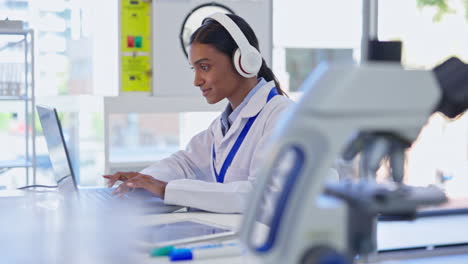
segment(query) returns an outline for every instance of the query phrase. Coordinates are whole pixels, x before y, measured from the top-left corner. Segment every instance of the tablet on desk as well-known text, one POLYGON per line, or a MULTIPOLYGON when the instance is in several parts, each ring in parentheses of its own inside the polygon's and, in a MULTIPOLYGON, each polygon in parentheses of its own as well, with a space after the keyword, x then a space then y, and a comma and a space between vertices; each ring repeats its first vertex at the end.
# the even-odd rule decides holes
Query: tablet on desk
POLYGON ((148 226, 143 229, 143 235, 144 241, 155 247, 160 247, 172 245, 178 245, 214 239, 230 238, 236 235, 236 233, 233 229, 219 225, 203 221, 192 219, 188 220, 182 220, 158 225, 148 226))

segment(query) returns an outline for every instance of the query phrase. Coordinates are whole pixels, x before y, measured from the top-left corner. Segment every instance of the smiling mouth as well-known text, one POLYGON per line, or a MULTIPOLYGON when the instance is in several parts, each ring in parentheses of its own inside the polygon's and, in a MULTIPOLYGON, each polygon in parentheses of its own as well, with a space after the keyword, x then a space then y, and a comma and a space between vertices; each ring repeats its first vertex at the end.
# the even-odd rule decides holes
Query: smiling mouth
POLYGON ((209 92, 210 91, 212 90, 210 89, 206 89, 202 90, 203 97, 204 96, 206 96, 209 92))

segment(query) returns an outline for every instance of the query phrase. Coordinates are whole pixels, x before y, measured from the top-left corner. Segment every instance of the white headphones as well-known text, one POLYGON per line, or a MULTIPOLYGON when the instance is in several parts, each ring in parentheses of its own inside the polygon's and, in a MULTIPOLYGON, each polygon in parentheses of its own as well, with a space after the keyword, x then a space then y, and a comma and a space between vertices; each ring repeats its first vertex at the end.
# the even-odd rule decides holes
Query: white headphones
POLYGON ((226 15, 222 13, 216 13, 208 17, 218 22, 225 28, 235 41, 239 48, 234 52, 233 59, 233 63, 238 73, 242 76, 246 78, 250 78, 256 76, 261 68, 262 62, 262 57, 258 50, 250 44, 245 36, 240 29, 233 20, 226 15))

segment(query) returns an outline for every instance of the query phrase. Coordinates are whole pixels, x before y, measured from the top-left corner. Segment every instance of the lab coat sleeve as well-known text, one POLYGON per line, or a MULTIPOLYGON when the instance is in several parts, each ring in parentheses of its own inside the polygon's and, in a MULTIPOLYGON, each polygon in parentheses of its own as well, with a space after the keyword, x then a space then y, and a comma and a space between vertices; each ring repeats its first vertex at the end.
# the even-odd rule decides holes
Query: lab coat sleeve
POLYGON ((210 155, 210 147, 212 143, 212 135, 209 129, 204 131, 203 131, 193 137, 190 141, 185 150, 181 150, 176 152, 169 157, 156 162, 139 172, 141 173, 149 175, 159 180, 167 182, 179 179, 195 179, 210 180, 211 176, 209 159, 210 155))
POLYGON ((222 213, 241 213, 243 210, 245 200, 248 194, 252 190, 252 185, 250 181, 242 181, 227 183, 209 182, 198 180, 183 179, 179 180, 174 180, 168 183, 166 187, 165 197, 164 200, 166 204, 173 204, 196 208, 207 211, 222 213))
POLYGON ((265 124, 263 135, 259 140, 253 155, 253 162, 249 169, 249 175, 248 180, 225 183, 209 182, 199 180, 183 179, 170 181, 166 187, 165 200, 165 204, 173 204, 196 208, 207 211, 223 213, 242 213, 244 210, 244 206, 254 186, 255 177, 255 171, 260 163, 261 165, 264 151, 269 142, 269 139, 278 120, 282 112, 289 104, 289 100, 278 105, 269 113, 268 120, 265 124))

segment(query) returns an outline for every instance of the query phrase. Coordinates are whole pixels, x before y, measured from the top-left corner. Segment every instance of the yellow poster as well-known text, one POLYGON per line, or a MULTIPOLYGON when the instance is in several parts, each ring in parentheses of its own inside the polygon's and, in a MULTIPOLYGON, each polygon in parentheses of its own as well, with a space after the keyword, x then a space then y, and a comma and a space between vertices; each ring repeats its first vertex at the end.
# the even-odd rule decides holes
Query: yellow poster
POLYGON ((149 56, 122 56, 122 83, 122 91, 126 92, 130 91, 135 92, 145 92, 150 91, 151 83, 151 64, 149 56))
POLYGON ((151 5, 149 1, 137 0, 121 0, 121 53, 121 92, 151 92, 151 5))

